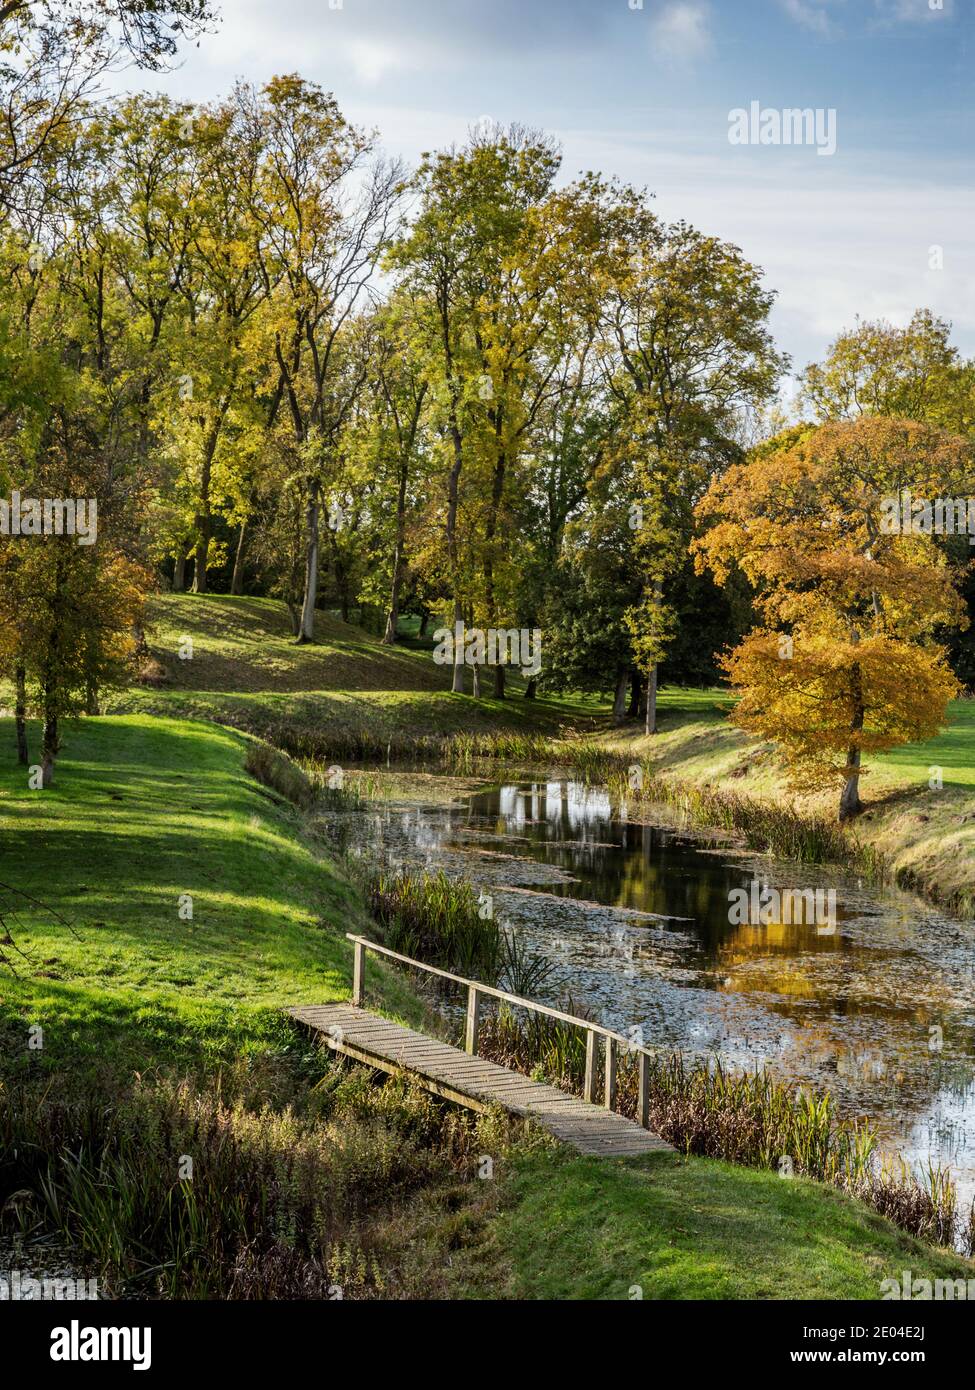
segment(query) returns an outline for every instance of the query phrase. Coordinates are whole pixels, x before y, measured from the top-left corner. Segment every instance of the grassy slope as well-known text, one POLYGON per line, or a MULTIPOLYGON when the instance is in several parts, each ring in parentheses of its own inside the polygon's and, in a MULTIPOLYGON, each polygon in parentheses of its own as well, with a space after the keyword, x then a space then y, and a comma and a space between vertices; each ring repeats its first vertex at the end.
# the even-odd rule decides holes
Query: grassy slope
POLYGON ((902 1269, 923 1270, 925 1278, 970 1278, 975 1265, 921 1245, 841 1193, 821 1185, 708 1160, 666 1155, 612 1162, 561 1154, 531 1155, 518 1162, 508 1196, 510 1203, 495 1226, 494 1258, 483 1271, 469 1262, 457 1271, 471 1292, 497 1298, 500 1284, 508 1296, 553 1299, 629 1299, 639 1287, 644 1299, 877 1299, 882 1278, 900 1278, 902 1269))
MULTIPOLYGON (((349 953, 343 934, 365 921, 355 893, 300 835, 295 812, 251 779, 243 770, 246 737, 214 726, 132 716, 69 723, 54 785, 48 792, 28 791, 24 772, 13 763, 10 722, 0 723, 0 741, 7 752, 0 763, 0 879, 57 907, 77 928, 78 941, 41 910, 21 909, 13 927, 18 944, 30 947, 32 966, 18 961, 19 981, 0 973, 0 1017, 13 1027, 12 1046, 21 1051, 28 1021, 44 1025, 44 1054, 28 1054, 31 1063, 53 1065, 80 1058, 140 1067, 151 1061, 188 1061, 247 1048, 273 1030, 271 1010, 290 1004, 348 997, 349 953), (193 921, 181 920, 177 909, 181 894, 193 896, 193 921)), ((409 1009, 410 995, 390 983, 391 1001, 409 1009)))
POLYGON ((513 698, 503 701, 450 694, 450 670, 433 662, 429 644, 385 646, 377 639, 324 613, 316 616, 316 644, 298 647, 293 641, 284 605, 267 599, 169 594, 154 599, 147 636, 152 654, 165 674, 163 684, 113 698, 110 709, 213 720, 259 731, 281 721, 327 733, 329 729, 365 729, 374 734, 440 734, 514 726, 555 730, 564 719, 587 723, 599 712, 596 703, 520 699, 524 682, 518 674, 508 680, 513 698), (179 659, 180 645, 186 635, 193 640, 192 660, 179 659))
MULTIPOLYGON (((944 901, 966 896, 975 905, 975 701, 965 700, 950 705, 948 728, 934 739, 871 758, 860 788, 868 810, 853 826, 853 833, 888 857, 902 882, 917 883, 944 901), (932 791, 928 784, 931 768, 940 768, 944 788, 932 791)), ((664 690, 660 698, 660 732, 649 739, 635 726, 603 734, 610 746, 651 755, 661 772, 678 780, 713 784, 744 795, 780 801, 792 797, 773 750, 746 737, 726 720, 732 701, 724 692, 664 690)), ((835 816, 837 794, 800 797, 800 804, 811 812, 835 816)))

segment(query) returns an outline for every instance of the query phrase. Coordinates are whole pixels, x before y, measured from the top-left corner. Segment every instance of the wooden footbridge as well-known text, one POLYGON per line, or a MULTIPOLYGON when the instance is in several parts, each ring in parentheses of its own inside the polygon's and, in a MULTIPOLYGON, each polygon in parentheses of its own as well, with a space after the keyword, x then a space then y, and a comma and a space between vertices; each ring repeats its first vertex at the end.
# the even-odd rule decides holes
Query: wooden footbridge
POLYGON ((671 1150, 671 1146, 648 1129, 650 1053, 603 1026, 411 959, 360 936, 348 934, 355 947, 352 1003, 299 1007, 289 1011, 292 1017, 321 1035, 331 1049, 388 1073, 414 1077, 434 1094, 478 1112, 499 1105, 516 1116, 529 1117, 561 1141, 585 1154, 616 1157, 671 1150), (477 1056, 479 1024, 484 1003, 490 997, 582 1029, 587 1034, 584 1100, 477 1056), (365 951, 369 950, 414 969, 443 978, 467 990, 465 1050, 445 1044, 363 1009, 365 951), (638 1123, 616 1112, 617 1062, 620 1048, 638 1052, 638 1123), (603 1106, 596 1103, 600 1051, 603 1055, 603 1106))

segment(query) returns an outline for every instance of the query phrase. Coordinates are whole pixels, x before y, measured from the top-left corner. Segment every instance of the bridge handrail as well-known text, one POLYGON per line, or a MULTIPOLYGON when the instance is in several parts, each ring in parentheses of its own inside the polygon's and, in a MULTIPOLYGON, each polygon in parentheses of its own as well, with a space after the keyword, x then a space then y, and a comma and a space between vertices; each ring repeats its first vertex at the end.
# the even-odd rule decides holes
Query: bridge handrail
POLYGON ((594 1102, 596 1089, 596 1039, 601 1036, 605 1041, 605 1106, 615 1110, 617 1058, 620 1045, 628 1052, 637 1053, 639 1058, 638 1103, 638 1120, 644 1127, 648 1127, 649 1091, 649 1059, 656 1054, 655 1050, 647 1048, 602 1025, 437 967, 404 955, 361 935, 346 933, 354 948, 352 1005, 361 1007, 364 996, 364 958, 367 950, 407 966, 450 981, 468 990, 465 1046, 468 1053, 476 1056, 482 998, 486 996, 550 1017, 583 1030, 586 1034, 586 1065, 584 1091, 586 1099, 594 1102))

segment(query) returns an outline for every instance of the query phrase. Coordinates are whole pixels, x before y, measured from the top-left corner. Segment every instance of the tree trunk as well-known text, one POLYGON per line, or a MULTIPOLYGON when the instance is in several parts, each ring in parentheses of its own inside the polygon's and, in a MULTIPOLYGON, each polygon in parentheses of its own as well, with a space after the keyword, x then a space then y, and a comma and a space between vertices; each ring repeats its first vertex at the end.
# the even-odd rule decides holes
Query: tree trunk
POLYGON ((454 459, 447 480, 447 511, 445 531, 451 587, 453 591, 455 644, 452 693, 464 693, 463 666, 463 651, 457 652, 456 633, 462 620, 462 608, 459 588, 460 584, 457 527, 459 492, 459 481, 463 460, 462 436, 458 422, 456 394, 451 396, 450 429, 454 459))
POLYGON ((196 548, 196 563, 194 577, 194 593, 207 593, 207 573, 209 550, 213 535, 213 522, 211 502, 211 491, 213 464, 223 422, 231 399, 229 395, 221 402, 217 414, 211 421, 204 444, 200 486, 199 509, 196 520, 197 535, 196 548))
POLYGON ((400 586, 399 555, 398 550, 394 556, 394 569, 391 590, 391 596, 382 639, 384 645, 395 645, 399 619, 399 590, 400 586))
POLYGON ((418 638, 423 639, 426 635, 426 633, 429 622, 430 615, 426 610, 420 614, 420 624, 418 632, 418 638))
POLYGON ((505 686, 506 678, 506 667, 502 664, 498 664, 495 668, 495 699, 506 699, 506 694, 505 686))
POLYGON ((29 755, 26 718, 27 707, 26 684, 26 672, 23 664, 17 664, 15 671, 16 701, 15 716, 18 763, 25 766, 29 764, 29 755))
POLYGON ((656 716, 657 696, 658 666, 655 662, 650 673, 647 691, 645 732, 649 735, 657 733, 657 720, 656 716))
POLYGON ((209 527, 209 518, 201 518, 199 522, 199 531, 195 549, 195 562, 192 592, 199 594, 207 594, 207 578, 208 556, 210 542, 209 527))
POLYGON ((89 677, 86 683, 86 690, 85 713, 89 716, 96 717, 100 715, 99 697, 97 680, 93 678, 89 677))
POLYGON ((475 662, 472 667, 472 697, 479 700, 481 694, 480 683, 480 665, 475 662))
POLYGON ((306 509, 306 557, 304 594, 300 627, 297 639, 299 644, 312 642, 314 638, 314 618, 317 595, 319 556, 319 518, 320 506, 317 484, 311 484, 306 509))
POLYGON ((45 790, 53 784, 54 766, 60 746, 58 717, 51 702, 47 700, 44 726, 42 748, 42 764, 41 785, 45 790))
POLYGON ((642 685, 642 677, 637 669, 633 668, 630 674, 631 687, 629 704, 627 710, 627 717, 637 718, 640 713, 641 709, 642 685))
POLYGON ((230 591, 232 595, 239 597, 242 593, 245 551, 247 532, 247 520, 245 517, 241 522, 230 591))
MULTIPOLYGON (((655 660, 649 674, 646 704, 646 719, 645 730, 648 735, 657 733, 657 703, 658 669, 659 663, 655 660)), ((653 605, 657 619, 655 626, 658 633, 660 628, 660 618, 663 602, 663 582, 659 577, 654 580, 653 589, 653 605)))
POLYGON ((612 718, 615 726, 621 725, 625 718, 627 689, 629 681, 629 673, 625 667, 621 667, 618 671, 612 718))
POLYGON ((175 558, 173 582, 172 583, 173 592, 184 592, 186 587, 186 576, 187 562, 191 544, 187 541, 182 541, 175 558))
POLYGON ((456 634, 463 631, 463 624, 460 601, 455 597, 454 612, 454 631, 455 635, 454 650, 454 659, 452 685, 452 693, 465 693, 464 680, 464 645, 463 640, 457 641, 456 634))
POLYGON ((286 600, 286 606, 288 611, 291 627, 292 635, 297 638, 301 628, 301 617, 300 608, 289 600, 286 600))
POLYGON ((863 805, 859 797, 858 785, 859 781, 860 749, 851 747, 848 752, 848 762, 845 774, 846 778, 840 800, 838 820, 842 823, 859 815, 863 809, 863 805))
POLYGON ((395 645, 399 618, 400 592, 402 583, 405 531, 406 501, 408 470, 406 466, 401 465, 397 498, 396 526, 390 599, 384 634, 382 640, 385 645, 395 645))
MULTIPOLYGON (((852 741, 848 751, 844 788, 841 794, 838 819, 842 823, 862 813, 863 805, 859 797, 859 780, 861 760, 861 750, 858 743, 852 741)), ((851 675, 851 690, 853 713, 850 732, 854 734, 862 732, 865 716, 861 669, 859 663, 854 663, 851 675)))
POLYGON ((531 677, 528 681, 525 689, 523 698, 527 700, 532 700, 536 699, 537 681, 535 677, 531 677))

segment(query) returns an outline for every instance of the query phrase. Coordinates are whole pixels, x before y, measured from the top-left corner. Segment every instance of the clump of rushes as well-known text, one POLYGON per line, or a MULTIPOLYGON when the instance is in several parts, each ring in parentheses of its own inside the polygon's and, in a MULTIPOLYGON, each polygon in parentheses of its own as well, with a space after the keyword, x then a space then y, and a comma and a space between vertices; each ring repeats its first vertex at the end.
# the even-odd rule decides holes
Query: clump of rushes
POLYGON ((690 824, 720 829, 741 839, 747 847, 758 852, 807 863, 848 863, 875 880, 886 876, 886 864, 878 852, 862 845, 830 819, 802 814, 790 807, 766 802, 707 786, 695 787, 655 775, 649 762, 619 766, 606 779, 611 794, 618 802, 628 804, 662 804, 671 807, 690 824))
MULTIPOLYGON (((937 1245, 952 1245, 957 1229, 957 1192, 949 1173, 944 1167, 929 1163, 920 1176, 910 1172, 901 1161, 898 1165, 887 1163, 878 1171, 871 1170, 864 1179, 851 1185, 851 1190, 894 1224, 916 1236, 937 1245)), ((962 1230, 962 1244, 973 1254, 971 1231, 962 1230)))
POLYGON ((378 873, 366 885, 370 910, 382 930, 384 944, 402 954, 525 997, 534 997, 543 991, 553 969, 552 964, 529 949, 518 935, 492 918, 482 918, 478 894, 467 880, 452 880, 442 871, 434 875, 404 871, 394 874, 378 873))
POLYGON ((434 764, 453 771, 469 771, 483 761, 499 759, 524 763, 549 760, 565 751, 565 741, 537 733, 500 730, 495 732, 409 735, 398 732, 386 735, 362 727, 322 732, 279 723, 263 731, 263 737, 296 759, 321 763, 331 762, 384 761, 423 765, 434 764))
POLYGON ((368 902, 373 915, 381 927, 385 945, 403 954, 464 976, 495 983, 502 973, 505 952, 504 933, 495 919, 480 917, 477 893, 467 881, 450 879, 443 871, 433 875, 406 871, 395 874, 379 873, 368 884, 368 902))
MULTIPOLYGON (((866 1177, 875 1140, 862 1124, 848 1126, 837 1122, 829 1095, 818 1099, 772 1079, 765 1070, 752 1073, 729 1071, 718 1061, 688 1064, 680 1054, 651 1057, 649 1066, 650 1127, 683 1152, 764 1168, 778 1167, 783 1157, 790 1160, 796 1172, 825 1181, 856 1180, 866 1177)), ((567 1089, 582 1095, 585 1060, 584 1031, 543 1017, 522 1019, 514 1010, 503 1007, 482 1025, 480 1051, 495 1061, 530 1074, 540 1074, 567 1089)), ((632 1119, 637 1115, 637 1053, 620 1048, 617 1076, 617 1108, 632 1119)))

